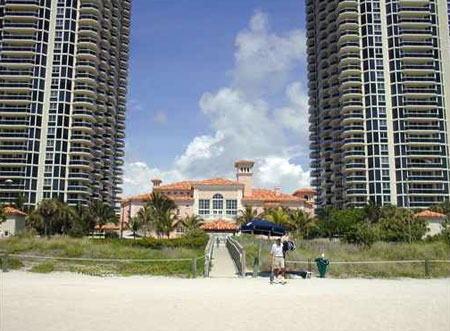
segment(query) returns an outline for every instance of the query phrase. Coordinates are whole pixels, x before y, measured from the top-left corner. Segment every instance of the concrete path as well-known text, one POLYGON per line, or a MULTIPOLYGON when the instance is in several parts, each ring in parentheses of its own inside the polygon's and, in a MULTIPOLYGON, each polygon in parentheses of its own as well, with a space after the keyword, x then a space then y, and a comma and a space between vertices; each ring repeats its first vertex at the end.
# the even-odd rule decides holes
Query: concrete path
POLYGON ((210 277, 237 277, 237 272, 233 261, 224 242, 221 242, 218 248, 216 244, 214 248, 212 264, 212 268, 210 273, 210 277))

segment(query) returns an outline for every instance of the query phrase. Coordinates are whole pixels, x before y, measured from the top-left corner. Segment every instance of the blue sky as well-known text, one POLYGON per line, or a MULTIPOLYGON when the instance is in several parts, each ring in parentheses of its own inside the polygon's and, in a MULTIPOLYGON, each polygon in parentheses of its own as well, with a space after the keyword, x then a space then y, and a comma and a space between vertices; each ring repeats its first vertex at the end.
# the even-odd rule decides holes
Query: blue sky
POLYGON ((132 9, 131 46, 128 97, 124 191, 126 195, 149 191, 151 177, 161 177, 164 182, 190 178, 229 177, 233 175, 233 159, 252 159, 256 161, 255 177, 256 185, 262 187, 281 186, 288 191, 308 184, 306 84, 304 44, 304 0, 244 0, 134 0, 132 9))

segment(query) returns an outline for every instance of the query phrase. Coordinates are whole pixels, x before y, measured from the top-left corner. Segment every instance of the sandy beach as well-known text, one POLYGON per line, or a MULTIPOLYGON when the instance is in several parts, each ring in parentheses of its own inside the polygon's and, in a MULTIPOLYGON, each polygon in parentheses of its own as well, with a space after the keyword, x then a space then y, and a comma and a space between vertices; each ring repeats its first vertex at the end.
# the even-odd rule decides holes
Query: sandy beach
POLYGON ((448 331, 450 327, 450 279, 417 280, 409 279, 397 280, 341 279, 293 279, 286 285, 270 285, 266 278, 252 279, 221 278, 211 279, 183 279, 156 277, 115 277, 101 278, 68 273, 37 274, 22 272, 1 273, 1 300, 0 331, 49 330, 219 330, 437 330, 448 331))

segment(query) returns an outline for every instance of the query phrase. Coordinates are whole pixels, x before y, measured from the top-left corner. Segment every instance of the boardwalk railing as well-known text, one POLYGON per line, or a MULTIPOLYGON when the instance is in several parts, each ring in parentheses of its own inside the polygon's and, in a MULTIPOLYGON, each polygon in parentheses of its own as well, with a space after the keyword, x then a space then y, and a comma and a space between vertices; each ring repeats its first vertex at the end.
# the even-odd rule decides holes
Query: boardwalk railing
POLYGON ((240 245, 240 243, 231 237, 227 237, 226 245, 229 252, 237 269, 240 276, 245 276, 246 261, 245 258, 245 252, 244 248, 240 245))
MULTIPOLYGON (((424 268, 424 273, 426 277, 430 276, 430 263, 450 263, 450 260, 444 260, 422 259, 420 260, 380 260, 358 261, 330 261, 330 265, 356 265, 361 264, 365 265, 378 264, 423 264, 424 268)), ((312 270, 312 266, 315 265, 314 260, 310 258, 306 260, 286 260, 285 263, 288 264, 301 264, 308 265, 308 271, 311 272, 312 270)))
POLYGON ((216 240, 214 236, 211 236, 205 249, 205 253, 204 270, 204 277, 209 277, 209 273, 211 268, 213 254, 214 250, 214 246, 215 240, 216 240))

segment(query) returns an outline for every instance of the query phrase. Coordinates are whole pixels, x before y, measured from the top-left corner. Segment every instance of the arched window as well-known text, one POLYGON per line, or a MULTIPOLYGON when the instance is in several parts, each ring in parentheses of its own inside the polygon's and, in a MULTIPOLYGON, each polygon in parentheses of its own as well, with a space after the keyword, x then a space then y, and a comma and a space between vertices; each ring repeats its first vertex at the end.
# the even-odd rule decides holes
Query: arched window
POLYGON ((220 215, 223 213, 223 196, 220 194, 215 194, 213 197, 213 214, 220 215))

